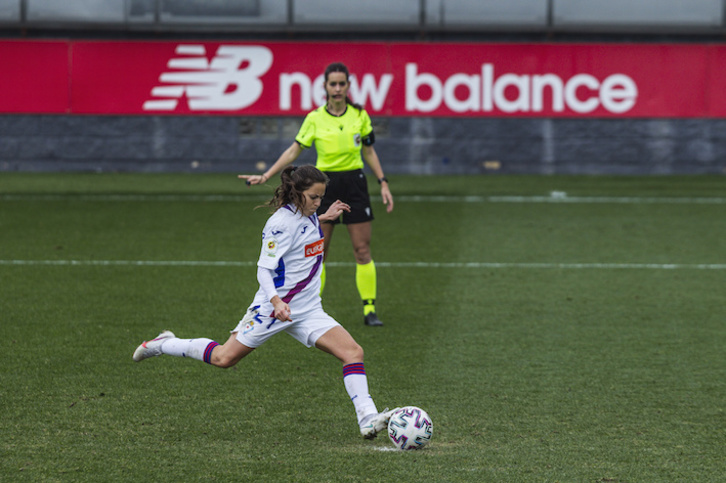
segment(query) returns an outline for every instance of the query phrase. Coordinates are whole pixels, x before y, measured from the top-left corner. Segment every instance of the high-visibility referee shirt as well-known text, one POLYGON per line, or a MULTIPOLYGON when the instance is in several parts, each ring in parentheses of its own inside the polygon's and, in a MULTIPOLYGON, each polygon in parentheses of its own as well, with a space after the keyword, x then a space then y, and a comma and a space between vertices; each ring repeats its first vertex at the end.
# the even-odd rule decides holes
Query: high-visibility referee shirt
POLYGON ((364 165, 361 155, 362 139, 370 134, 373 129, 369 114, 363 109, 359 110, 349 104, 344 114, 339 117, 334 116, 327 111, 325 104, 307 114, 295 139, 304 148, 310 148, 314 142, 317 153, 316 167, 322 171, 349 171, 362 169, 364 165))

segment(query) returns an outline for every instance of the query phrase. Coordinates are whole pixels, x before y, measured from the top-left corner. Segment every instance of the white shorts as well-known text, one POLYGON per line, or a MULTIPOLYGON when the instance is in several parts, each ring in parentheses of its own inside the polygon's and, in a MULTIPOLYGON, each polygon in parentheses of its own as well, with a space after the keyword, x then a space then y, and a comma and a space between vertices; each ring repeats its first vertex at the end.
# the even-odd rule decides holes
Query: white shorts
POLYGON ((319 338, 329 330, 340 325, 337 321, 327 314, 322 308, 313 310, 302 315, 292 314, 293 322, 284 322, 268 316, 261 315, 257 309, 250 308, 232 332, 237 333, 236 340, 248 347, 257 348, 275 334, 284 331, 300 342, 308 347, 313 347, 319 338))

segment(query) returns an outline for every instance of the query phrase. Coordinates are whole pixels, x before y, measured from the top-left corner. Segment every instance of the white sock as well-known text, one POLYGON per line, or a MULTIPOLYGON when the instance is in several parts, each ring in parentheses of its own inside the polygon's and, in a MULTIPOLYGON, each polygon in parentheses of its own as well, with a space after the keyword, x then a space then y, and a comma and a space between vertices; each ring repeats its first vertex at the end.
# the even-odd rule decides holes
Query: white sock
POLYGON ((171 338, 164 341, 161 346, 161 350, 163 354, 179 357, 188 357, 205 362, 210 363, 212 349, 220 344, 210 339, 206 338, 188 339, 171 338))
POLYGON ((354 405, 359 424, 368 416, 378 413, 374 402, 368 391, 367 377, 365 371, 363 362, 344 365, 343 370, 345 387, 354 405))

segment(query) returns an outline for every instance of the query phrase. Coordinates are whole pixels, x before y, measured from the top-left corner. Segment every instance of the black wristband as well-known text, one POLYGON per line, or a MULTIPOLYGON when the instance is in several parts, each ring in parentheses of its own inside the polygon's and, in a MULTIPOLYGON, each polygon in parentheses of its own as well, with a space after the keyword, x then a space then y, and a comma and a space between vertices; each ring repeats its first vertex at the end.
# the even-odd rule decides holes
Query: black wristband
POLYGON ((378 178, 378 183, 381 184, 383 183, 381 182, 387 182, 388 184, 388 179, 384 176, 385 177, 378 178))

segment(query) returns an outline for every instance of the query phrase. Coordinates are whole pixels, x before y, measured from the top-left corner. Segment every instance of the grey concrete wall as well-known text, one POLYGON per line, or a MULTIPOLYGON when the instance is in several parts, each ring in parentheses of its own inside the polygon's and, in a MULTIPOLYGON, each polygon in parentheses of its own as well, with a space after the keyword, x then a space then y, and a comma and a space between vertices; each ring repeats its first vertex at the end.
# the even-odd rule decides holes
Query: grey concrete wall
MULTIPOLYGON (((726 174, 726 120, 688 119, 536 119, 373 118, 377 139, 376 148, 388 174, 476 174, 488 172, 546 174, 726 174)), ((302 119, 175 116, 104 116, 2 115, 0 119, 0 171, 256 172, 259 161, 271 163, 292 141, 302 119)), ((312 150, 301 155, 299 163, 314 162, 315 156, 312 150)))

